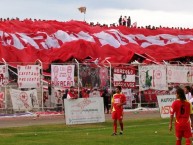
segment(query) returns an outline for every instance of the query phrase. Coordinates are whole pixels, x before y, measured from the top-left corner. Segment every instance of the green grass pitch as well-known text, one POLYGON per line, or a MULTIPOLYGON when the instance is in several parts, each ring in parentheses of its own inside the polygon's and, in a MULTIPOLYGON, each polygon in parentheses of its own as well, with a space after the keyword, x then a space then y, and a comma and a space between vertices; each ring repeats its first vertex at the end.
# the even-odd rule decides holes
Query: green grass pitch
MULTIPOLYGON (((51 125, 31 126, 26 127, 4 128, 0 129, 0 145, 171 145, 175 144, 175 140, 174 131, 169 132, 168 128, 168 124, 169 120, 165 119, 157 118, 158 119, 136 120, 132 120, 128 121, 124 120, 124 135, 111 136, 113 131, 112 122, 108 122, 95 124, 73 125, 68 126, 64 124, 51 125)), ((118 125, 118 131, 120 129, 118 125)))

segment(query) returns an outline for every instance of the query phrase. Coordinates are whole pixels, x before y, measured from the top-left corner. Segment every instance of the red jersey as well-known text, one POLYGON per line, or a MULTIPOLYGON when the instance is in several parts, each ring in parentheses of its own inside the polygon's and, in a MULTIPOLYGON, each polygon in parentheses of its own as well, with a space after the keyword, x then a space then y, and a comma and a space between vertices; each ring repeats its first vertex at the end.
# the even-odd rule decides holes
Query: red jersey
POLYGON ((70 90, 67 95, 67 99, 76 99, 77 97, 77 96, 74 92, 70 92, 70 90))
POLYGON ((118 106, 116 105, 122 103, 126 102, 126 98, 124 94, 116 94, 118 93, 114 94, 111 102, 112 102, 113 109, 111 110, 114 111, 123 111, 123 106, 118 106))
POLYGON ((175 114, 176 119, 176 123, 183 126, 184 125, 189 125, 190 121, 190 114, 192 114, 193 113, 192 110, 192 105, 187 101, 182 101, 178 99, 176 100, 172 103, 172 105, 170 110, 170 114, 173 115, 175 114))

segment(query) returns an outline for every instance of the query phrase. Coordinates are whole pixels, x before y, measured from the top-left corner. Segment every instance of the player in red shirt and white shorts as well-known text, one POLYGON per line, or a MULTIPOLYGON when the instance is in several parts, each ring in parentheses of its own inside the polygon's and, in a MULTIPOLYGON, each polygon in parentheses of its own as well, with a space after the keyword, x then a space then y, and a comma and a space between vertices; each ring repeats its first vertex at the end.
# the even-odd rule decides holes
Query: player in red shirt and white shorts
POLYGON ((117 135, 117 120, 119 120, 120 128, 121 128, 120 135, 124 134, 123 133, 123 120, 122 122, 123 116, 123 105, 127 104, 126 103, 126 99, 125 95, 121 93, 121 86, 117 86, 115 89, 116 93, 113 96, 111 102, 111 108, 112 118, 114 122, 113 123, 113 128, 114 132, 113 132, 112 136, 117 135))

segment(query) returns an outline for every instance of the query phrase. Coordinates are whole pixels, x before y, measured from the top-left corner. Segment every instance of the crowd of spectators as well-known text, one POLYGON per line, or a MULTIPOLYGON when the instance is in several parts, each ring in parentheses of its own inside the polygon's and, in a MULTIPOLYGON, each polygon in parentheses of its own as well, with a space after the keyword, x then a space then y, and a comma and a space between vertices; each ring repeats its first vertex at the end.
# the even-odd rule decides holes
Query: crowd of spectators
POLYGON ((123 16, 121 15, 118 21, 120 27, 122 25, 127 27, 131 27, 131 20, 130 16, 126 17, 128 16, 121 17, 123 16))
MULTIPOLYGON (((91 89, 89 88, 80 88, 79 94, 78 92, 78 88, 77 88, 73 86, 72 85, 69 89, 61 90, 57 90, 54 95, 57 99, 57 103, 56 105, 57 111, 62 111, 61 106, 62 108, 62 102, 63 102, 62 100, 66 99, 70 99, 85 98, 89 98, 102 97, 104 102, 104 111, 108 114, 110 110, 109 105, 111 101, 111 97, 113 94, 106 89, 100 89, 95 87, 91 89)), ((45 98, 48 99, 48 98, 49 97, 45 98)), ((45 101, 44 102, 45 104, 45 101)))
MULTIPOLYGON (((177 27, 173 27, 161 26, 162 25, 158 26, 154 26, 150 25, 144 26, 137 26, 136 24, 137 22, 132 23, 131 18, 130 16, 124 16, 124 17, 121 15, 118 20, 118 21, 114 23, 107 25, 109 24, 102 24, 98 22, 96 24, 93 22, 89 22, 91 23, 85 22, 87 23, 91 26, 109 27, 113 27, 124 26, 129 28, 142 29, 148 29, 153 30, 160 29, 164 28, 162 29, 168 29, 185 30, 189 30, 190 28, 177 27)), ((39 21, 48 21, 50 20, 34 19, 30 18, 26 18, 22 20, 17 17, 15 18, 0 18, 0 22, 15 21, 15 20, 23 22, 21 21, 30 21, 34 22, 39 21)))
POLYGON ((128 16, 124 16, 124 17, 121 15, 118 20, 118 22, 113 23, 109 25, 107 24, 100 24, 98 21, 95 25, 94 22, 90 22, 90 25, 93 26, 108 27, 113 27, 124 26, 129 28, 142 29, 156 30, 157 29, 168 29, 183 30, 188 30, 191 28, 176 27, 160 26, 162 25, 158 26, 154 26, 150 25, 144 26, 137 26, 137 22, 132 23, 131 18, 130 16, 126 17, 128 16))

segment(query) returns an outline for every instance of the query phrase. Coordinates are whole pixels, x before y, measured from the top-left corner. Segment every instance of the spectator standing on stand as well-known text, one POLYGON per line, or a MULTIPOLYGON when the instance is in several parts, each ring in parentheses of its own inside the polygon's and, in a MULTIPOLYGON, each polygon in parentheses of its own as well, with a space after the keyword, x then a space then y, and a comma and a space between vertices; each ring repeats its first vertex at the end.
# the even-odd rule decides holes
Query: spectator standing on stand
POLYGON ((127 21, 127 17, 125 15, 122 21, 124 27, 125 26, 126 26, 127 21))
POLYGON ((130 15, 127 20, 127 27, 131 27, 131 20, 130 15))
POLYGON ((122 24, 122 16, 120 16, 119 21, 119 26, 123 25, 122 24))

